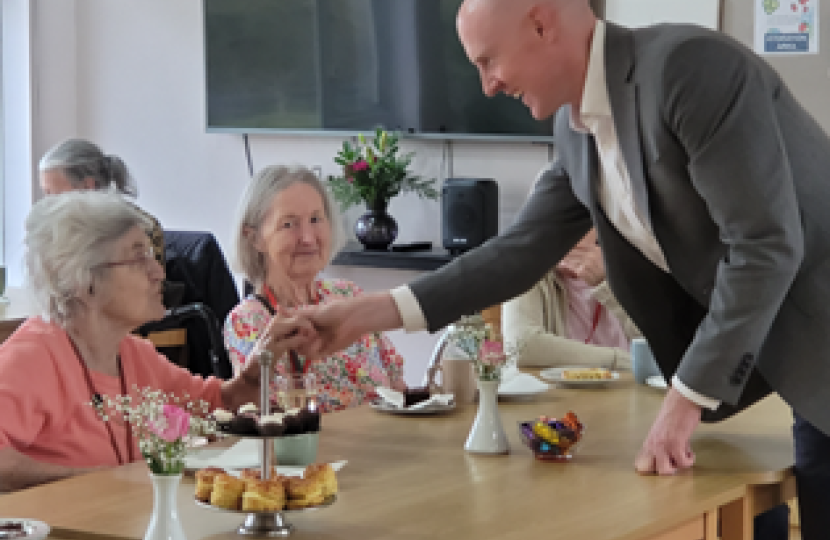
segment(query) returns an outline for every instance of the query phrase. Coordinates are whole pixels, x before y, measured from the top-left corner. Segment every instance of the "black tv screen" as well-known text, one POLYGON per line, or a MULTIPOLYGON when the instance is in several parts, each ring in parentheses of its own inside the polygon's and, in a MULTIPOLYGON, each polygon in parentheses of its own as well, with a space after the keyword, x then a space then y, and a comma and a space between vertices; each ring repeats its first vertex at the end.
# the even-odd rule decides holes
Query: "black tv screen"
POLYGON ((551 142, 552 122, 537 122, 519 101, 503 95, 488 99, 482 91, 477 70, 466 58, 455 31, 455 15, 462 0, 204 0, 207 122, 208 131, 295 133, 367 132, 378 126, 418 136, 445 138, 489 138, 551 142))

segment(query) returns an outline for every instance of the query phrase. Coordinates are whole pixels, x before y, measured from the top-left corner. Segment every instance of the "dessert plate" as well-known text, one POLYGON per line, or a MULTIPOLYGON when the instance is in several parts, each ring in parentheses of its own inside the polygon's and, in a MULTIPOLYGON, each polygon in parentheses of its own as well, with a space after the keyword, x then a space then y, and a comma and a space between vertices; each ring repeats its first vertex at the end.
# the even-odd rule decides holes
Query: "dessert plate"
POLYGON ((653 388, 663 390, 668 390, 668 385, 665 379, 662 375, 655 375, 646 378, 645 384, 653 388))
POLYGON ((31 519, 9 518, 0 518, 0 540, 24 539, 27 540, 41 540, 46 538, 50 531, 50 527, 45 523, 41 521, 31 519))
POLYGON ((370 407, 380 412, 402 415, 421 415, 442 414, 454 410, 456 406, 455 402, 450 402, 446 404, 435 402, 422 407, 400 408, 390 404, 380 398, 369 403, 370 407))
POLYGON ((542 378, 563 386, 578 388, 592 388, 603 387, 620 381, 620 373, 613 371, 610 372, 611 378, 607 379, 565 379, 563 373, 567 370, 574 370, 585 369, 585 366, 565 366, 545 369, 538 373, 542 378))

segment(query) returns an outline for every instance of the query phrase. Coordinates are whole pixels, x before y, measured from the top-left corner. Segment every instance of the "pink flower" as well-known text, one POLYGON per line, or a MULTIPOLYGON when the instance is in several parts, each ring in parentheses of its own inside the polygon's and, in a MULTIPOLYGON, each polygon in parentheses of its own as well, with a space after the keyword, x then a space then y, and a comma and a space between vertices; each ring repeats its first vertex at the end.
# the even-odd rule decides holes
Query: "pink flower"
POLYGON ((480 349, 480 356, 482 364, 487 365, 498 366, 504 364, 506 360, 506 356, 503 349, 503 343, 500 341, 496 341, 484 340, 480 349))
POLYGON ((163 407, 163 418, 159 421, 154 423, 149 426, 151 431, 167 442, 173 442, 181 438, 189 432, 190 414, 184 410, 174 405, 166 404, 163 407))
POLYGON ((363 171, 368 169, 369 167, 368 163, 365 160, 361 159, 357 161, 351 166, 354 172, 358 172, 363 171))

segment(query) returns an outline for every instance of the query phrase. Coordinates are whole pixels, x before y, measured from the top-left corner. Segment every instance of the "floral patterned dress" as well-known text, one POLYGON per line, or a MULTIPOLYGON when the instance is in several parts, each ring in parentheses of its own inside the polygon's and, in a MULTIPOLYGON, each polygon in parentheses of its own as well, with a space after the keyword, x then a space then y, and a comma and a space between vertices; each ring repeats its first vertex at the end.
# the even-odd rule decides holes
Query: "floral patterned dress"
MULTIPOLYGON (((365 335, 344 350, 327 357, 315 360, 307 368, 307 372, 316 374, 322 411, 327 412, 355 406, 376 397, 375 388, 381 385, 401 390, 406 387, 403 378, 403 359, 396 351, 389 339, 380 332, 365 335)), ((229 313, 223 329, 224 338, 235 373, 239 373, 260 334, 270 319, 269 311, 255 296, 248 296, 229 313)), ((332 299, 353 297, 363 292, 357 285, 345 280, 322 279, 315 282, 320 302, 324 303, 332 299)), ((276 373, 285 375, 292 371, 288 360, 285 356, 277 362, 276 373)))

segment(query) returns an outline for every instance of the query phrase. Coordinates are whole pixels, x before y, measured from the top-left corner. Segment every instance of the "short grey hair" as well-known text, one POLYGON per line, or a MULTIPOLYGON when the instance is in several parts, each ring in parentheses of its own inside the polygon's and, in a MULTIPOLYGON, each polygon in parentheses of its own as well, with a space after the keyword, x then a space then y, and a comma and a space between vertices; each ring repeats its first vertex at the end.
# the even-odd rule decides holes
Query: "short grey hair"
POLYGON ((105 270, 99 267, 111 257, 114 243, 136 226, 146 230, 153 224, 133 205, 113 191, 69 191, 56 196, 44 197, 33 206, 25 222, 25 261, 28 281, 42 317, 64 326, 77 314, 79 293, 92 287, 94 279, 101 276, 105 270))
POLYGON ((345 242, 339 213, 326 187, 314 172, 303 166, 268 166, 258 172, 245 189, 239 205, 233 231, 234 268, 243 274, 255 286, 261 285, 265 278, 265 257, 256 250, 251 239, 245 235, 246 228, 259 230, 266 218, 276 196, 293 184, 302 183, 311 186, 320 194, 331 233, 331 244, 330 253, 324 255, 328 264, 334 254, 342 248, 345 242))
POLYGON ((39 171, 43 172, 56 169, 62 171, 75 189, 83 188, 84 179, 93 178, 95 189, 103 189, 114 186, 120 194, 136 197, 138 193, 137 188, 123 160, 117 156, 104 154, 98 146, 86 140, 80 139, 67 139, 47 151, 39 162, 39 171))

